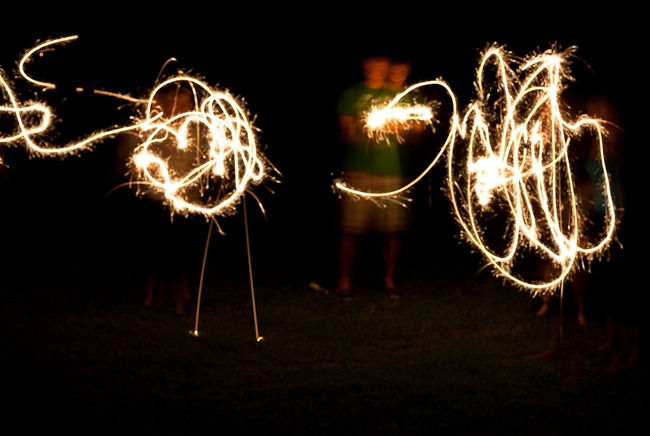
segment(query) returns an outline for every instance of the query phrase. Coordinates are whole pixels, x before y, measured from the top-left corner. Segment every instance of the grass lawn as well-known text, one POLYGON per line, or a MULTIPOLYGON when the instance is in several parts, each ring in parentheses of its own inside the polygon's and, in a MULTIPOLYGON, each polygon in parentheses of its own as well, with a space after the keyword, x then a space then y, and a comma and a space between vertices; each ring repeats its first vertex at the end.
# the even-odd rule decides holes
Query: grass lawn
POLYGON ((528 357, 545 349, 561 314, 543 320, 533 316, 541 301, 478 270, 474 259, 450 256, 437 259, 409 257, 402 276, 404 299, 390 303, 376 286, 371 269, 361 271, 354 301, 344 303, 309 286, 310 280, 329 286, 327 275, 298 266, 279 268, 283 259, 248 273, 247 265, 235 268, 213 263, 205 275, 199 303, 197 281, 186 317, 176 318, 168 300, 150 309, 141 306, 141 277, 133 268, 64 268, 4 272, 0 321, 4 424, 20 433, 44 430, 81 434, 117 434, 121 432, 180 435, 221 434, 441 434, 522 435, 581 434, 646 435, 650 429, 650 376, 644 360, 634 369, 611 375, 604 374, 609 355, 594 351, 604 339, 604 326, 599 320, 580 328, 568 303, 562 313, 562 344, 557 355, 540 360, 528 357))

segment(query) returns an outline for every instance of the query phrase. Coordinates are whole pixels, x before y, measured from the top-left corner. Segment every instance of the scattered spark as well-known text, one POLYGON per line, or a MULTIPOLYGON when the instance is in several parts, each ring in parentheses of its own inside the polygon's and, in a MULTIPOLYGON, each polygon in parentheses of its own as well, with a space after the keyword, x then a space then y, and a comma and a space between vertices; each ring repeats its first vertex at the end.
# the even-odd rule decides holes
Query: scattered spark
MULTIPOLYGON (((0 144, 13 145, 22 141, 30 152, 40 157, 47 156, 63 156, 70 155, 89 148, 105 139, 133 129, 133 126, 118 127, 94 133, 79 141, 74 141, 62 146, 58 147, 48 143, 45 138, 46 134, 54 128, 52 123, 54 116, 50 107, 44 103, 38 102, 23 104, 19 101, 9 81, 0 72, 0 83, 3 93, 8 101, 8 105, 0 105, 0 114, 9 114, 15 116, 14 131, 5 137, 0 137, 0 144)), ((45 91, 55 89, 56 84, 35 79, 26 71, 26 66, 35 60, 32 58, 36 55, 42 56, 43 52, 53 49, 53 46, 76 40, 78 36, 70 36, 46 41, 37 45, 26 52, 19 62, 19 71, 24 80, 45 91)), ((82 92, 83 88, 77 88, 76 92, 82 92)))
POLYGON ((270 165, 258 151, 255 129, 249 120, 247 113, 233 96, 226 92, 214 90, 198 79, 190 76, 181 75, 167 79, 154 88, 147 103, 143 121, 137 124, 140 134, 141 143, 135 147, 132 160, 136 184, 161 194, 174 211, 181 213, 195 213, 207 216, 232 214, 241 198, 249 186, 261 183, 268 175, 266 171, 270 165), (161 110, 160 101, 169 91, 176 95, 174 111, 161 110), (192 91, 183 98, 182 90, 192 91))
MULTIPOLYGON (((138 192, 155 192, 176 212, 183 214, 197 213, 207 216, 232 214, 249 186, 272 178, 269 169, 279 173, 258 151, 256 131, 239 101, 231 94, 213 89, 198 78, 182 74, 165 80, 154 88, 148 99, 137 99, 124 94, 98 90, 91 92, 146 106, 142 119, 134 124, 118 126, 99 131, 64 146, 54 146, 44 141, 44 134, 52 129, 53 112, 41 102, 22 104, 13 91, 10 83, 0 72, 0 84, 10 105, 0 106, 0 115, 7 113, 15 117, 15 131, 0 139, 0 143, 12 145, 21 141, 25 143, 29 151, 38 156, 66 156, 89 148, 107 138, 127 133, 135 135, 139 141, 130 159, 138 192), (175 109, 171 115, 162 110, 160 100, 164 93, 173 88, 191 90, 193 99, 184 110, 175 109)), ((45 91, 55 89, 55 83, 35 79, 27 71, 27 66, 38 56, 58 45, 77 40, 77 35, 44 41, 27 51, 19 63, 19 72, 27 82, 45 91)), ((75 92, 83 92, 84 88, 76 88, 75 92)))
MULTIPOLYGON (((405 94, 421 86, 441 86, 450 98, 452 109, 448 136, 430 165, 418 176, 401 188, 388 192, 362 192, 335 179, 335 187, 342 193, 371 199, 394 198, 421 180, 446 153, 447 165, 447 191, 455 218, 461 229, 461 236, 483 256, 496 274, 535 294, 556 292, 577 268, 603 253, 612 242, 617 225, 616 211, 605 166, 604 142, 606 135, 602 120, 581 116, 576 120, 570 120, 560 97, 568 79, 568 63, 576 48, 571 48, 561 53, 551 49, 520 62, 520 68, 513 70, 514 57, 503 48, 494 46, 485 51, 477 72, 478 97, 461 118, 458 113, 454 94, 447 84, 440 80, 418 83, 406 89, 405 94), (599 151, 599 161, 605 176, 602 188, 605 194, 607 213, 602 238, 597 241, 587 241, 583 234, 586 211, 580 209, 571 162, 570 142, 579 137, 592 138, 599 151), (532 253, 541 262, 550 262, 549 275, 542 278, 528 277, 517 268, 516 263, 532 253), (501 215, 500 228, 496 230, 503 241, 494 245, 487 240, 495 231, 491 222, 495 214, 501 215), (487 77, 493 71, 494 81, 487 77)), ((399 94, 387 107, 376 109, 368 123, 368 128, 376 128, 386 121, 380 115, 404 96, 399 94)))

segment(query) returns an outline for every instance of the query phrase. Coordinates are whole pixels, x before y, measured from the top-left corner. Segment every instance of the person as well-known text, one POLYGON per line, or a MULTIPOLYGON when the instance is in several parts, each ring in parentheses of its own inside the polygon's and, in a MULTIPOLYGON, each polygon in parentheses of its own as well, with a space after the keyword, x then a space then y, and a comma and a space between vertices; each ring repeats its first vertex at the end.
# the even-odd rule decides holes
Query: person
MULTIPOLYGON (((184 316, 187 303, 191 298, 190 291, 190 278, 194 265, 198 264, 197 253, 201 253, 201 245, 198 241, 200 227, 197 221, 204 218, 191 215, 185 216, 170 212, 163 193, 148 187, 141 188, 139 172, 134 164, 132 155, 143 140, 138 132, 128 136, 119 144, 116 153, 119 161, 112 171, 109 180, 115 180, 118 173, 131 179, 119 186, 132 186, 138 189, 138 193, 128 192, 129 201, 120 202, 121 208, 128 208, 128 218, 129 234, 133 236, 132 244, 136 247, 132 260, 144 276, 142 303, 146 308, 163 307, 170 303, 175 314, 180 317, 184 316)), ((168 123, 168 129, 174 129, 178 125, 171 118, 193 109, 193 96, 191 90, 184 86, 168 85, 158 91, 154 97, 149 118, 160 117, 155 119, 161 123, 168 123)), ((164 159, 172 174, 185 174, 192 164, 194 157, 193 153, 178 153, 173 135, 167 134, 164 138, 161 133, 152 143, 155 153, 164 159)))
MULTIPOLYGON (((344 148, 342 167, 342 181, 348 186, 361 192, 390 192, 403 186, 403 168, 400 160, 399 141, 396 132, 376 134, 365 130, 366 117, 371 108, 387 104, 403 86, 411 68, 403 68, 398 72, 394 64, 391 72, 390 57, 383 54, 366 56, 362 61, 363 80, 344 89, 339 97, 337 108, 340 138, 344 148)), ((384 265, 383 276, 383 287, 388 299, 398 299, 403 295, 396 285, 395 278, 401 247, 403 233, 410 227, 410 212, 406 204, 408 199, 389 199, 361 197, 343 192, 338 200, 337 221, 339 234, 338 247, 338 277, 335 295, 342 300, 351 300, 353 291, 352 273, 361 239, 371 234, 380 235, 384 265)))
MULTIPOLYGON (((581 204, 587 216, 584 224, 582 245, 590 245, 600 240, 607 225, 608 210, 603 169, 607 171, 609 188, 615 208, 617 227, 605 257, 593 260, 586 269, 581 269, 573 275, 570 285, 577 300, 580 326, 596 320, 603 320, 605 325, 605 340, 596 348, 597 352, 610 353, 609 361, 604 371, 607 375, 636 367, 640 356, 640 309, 642 302, 633 279, 634 269, 625 258, 627 251, 623 248, 626 243, 626 193, 622 167, 622 153, 623 131, 615 122, 619 117, 616 105, 605 95, 597 94, 585 98, 585 111, 591 116, 606 120, 606 133, 604 137, 603 150, 604 160, 600 156, 600 142, 591 141, 583 162, 584 177, 580 186, 581 204)), ((557 348, 558 342, 557 338, 551 341, 548 354, 557 348)), ((546 307, 547 311, 543 313, 544 305, 537 314, 541 316, 548 314, 550 308, 546 307)))
MULTIPOLYGON (((591 276, 584 283, 584 287, 595 297, 605 322, 605 340, 596 350, 611 354, 605 373, 614 373, 635 367, 638 363, 640 352, 640 309, 642 302, 633 276, 634 268, 626 257, 628 250, 624 248, 630 240, 627 230, 627 215, 625 207, 629 201, 625 188, 627 183, 623 176, 622 148, 624 139, 623 130, 616 124, 607 127, 604 152, 605 169, 609 177, 609 185, 617 215, 618 227, 608 253, 608 257, 595 265, 591 276)), ((589 222, 597 229, 603 225, 607 212, 605 192, 602 188, 605 183, 603 168, 598 149, 593 147, 584 166, 590 178, 586 191, 591 193, 589 222)), ((618 122, 621 118, 616 105, 606 95, 595 95, 588 99, 586 105, 587 111, 605 119, 618 122)))

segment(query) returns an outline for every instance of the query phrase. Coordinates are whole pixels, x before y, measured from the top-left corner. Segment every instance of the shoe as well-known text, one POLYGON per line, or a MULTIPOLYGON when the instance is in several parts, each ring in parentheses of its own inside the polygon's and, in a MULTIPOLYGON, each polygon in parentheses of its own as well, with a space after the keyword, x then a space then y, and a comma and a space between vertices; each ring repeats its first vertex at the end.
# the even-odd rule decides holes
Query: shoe
POLYGON ((386 292, 389 300, 398 300, 402 298, 403 296, 402 292, 394 288, 390 288, 392 289, 386 289, 386 292))
POLYGON ((342 290, 340 289, 336 291, 334 295, 340 300, 343 301, 351 301, 352 299, 352 293, 349 289, 347 290, 342 290))

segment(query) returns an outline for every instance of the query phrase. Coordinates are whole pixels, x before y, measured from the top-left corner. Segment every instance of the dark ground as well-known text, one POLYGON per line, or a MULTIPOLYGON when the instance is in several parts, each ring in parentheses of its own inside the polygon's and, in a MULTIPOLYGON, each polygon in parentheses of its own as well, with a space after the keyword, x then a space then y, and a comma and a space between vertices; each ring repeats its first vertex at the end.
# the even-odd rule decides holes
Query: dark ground
MULTIPOLYGON (((57 50, 66 61, 56 58, 46 77, 59 82, 59 91, 45 93, 61 118, 52 140, 74 139, 130 117, 128 105, 116 111, 114 101, 91 95, 66 93, 74 86, 137 94, 149 89, 164 61, 177 56, 185 68, 244 97, 256 120, 267 155, 282 173, 281 183, 255 189, 265 213, 248 196, 246 211, 218 220, 227 235, 211 237, 199 339, 189 336, 194 317, 179 322, 164 306, 146 313, 141 306, 143 248, 137 242, 138 201, 128 189, 113 190, 122 180, 113 173, 117 141, 109 140, 87 153, 62 160, 31 158, 22 144, 3 148, 2 197, 2 343, 3 405, 8 428, 104 433, 139 430, 147 434, 213 434, 228 428, 234 432, 468 434, 648 434, 648 377, 645 348, 639 368, 610 377, 603 374, 608 357, 592 353, 604 336, 600 319, 584 330, 568 328, 566 351, 553 361, 528 361, 521 357, 545 347, 551 322, 534 318, 538 300, 494 279, 466 244, 461 244, 441 187, 444 175, 436 168, 419 187, 418 222, 405 250, 403 281, 409 300, 388 307, 375 292, 372 266, 365 271, 359 302, 344 307, 306 287, 311 280, 332 287, 335 264, 331 178, 336 127, 334 108, 339 90, 356 79, 358 57, 375 25, 358 25, 354 33, 345 32, 344 21, 268 20, 251 30, 239 19, 227 21, 242 32, 252 31, 258 43, 227 51, 205 42, 202 25, 184 27, 204 42, 196 44, 122 12, 116 5, 99 20, 53 19, 46 13, 26 21, 19 31, 3 25, 0 68, 12 77, 19 57, 38 40, 79 33, 79 40, 57 50), (248 246, 258 298, 262 343, 256 343, 251 319, 248 246)), ((632 17, 620 32, 605 31, 618 14, 610 11, 597 17, 554 16, 551 21, 489 21, 482 13, 453 15, 454 30, 429 23, 419 26, 408 51, 414 57, 414 80, 446 79, 465 105, 471 100, 479 51, 492 42, 504 44, 521 56, 554 43, 580 46, 579 55, 594 72, 579 63, 575 72, 606 87, 623 109, 626 134, 625 159, 630 201, 626 208, 628 258, 643 259, 641 192, 642 161, 636 152, 644 137, 637 101, 644 99, 637 49, 641 43, 632 17)), ((621 273, 621 286, 641 290, 645 270, 631 266, 621 273)), ((197 228, 196 253, 203 253, 209 224, 197 228)), ((15 79, 22 96, 43 96, 15 79)), ((235 35, 217 25, 218 36, 235 35)), ((194 274, 193 299, 199 286, 194 274)))

